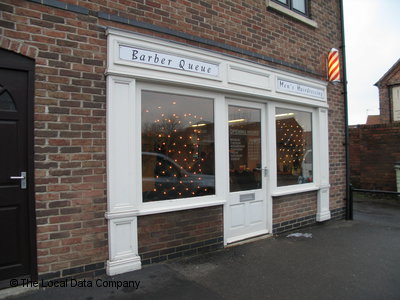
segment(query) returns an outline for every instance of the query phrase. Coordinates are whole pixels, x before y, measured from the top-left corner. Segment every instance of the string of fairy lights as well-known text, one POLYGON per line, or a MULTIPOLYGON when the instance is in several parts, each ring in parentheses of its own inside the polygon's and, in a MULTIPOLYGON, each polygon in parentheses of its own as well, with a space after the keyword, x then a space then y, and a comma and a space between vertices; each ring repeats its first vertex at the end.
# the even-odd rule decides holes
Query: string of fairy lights
POLYGON ((306 142, 303 128, 296 122, 294 118, 290 118, 292 119, 278 120, 276 121, 278 144, 278 157, 280 165, 285 168, 287 172, 292 172, 292 168, 299 168, 304 157, 306 150, 306 142))
MULTIPOLYGON (((142 168, 154 168, 154 187, 152 190, 153 197, 159 198, 158 200, 174 198, 191 197, 210 193, 209 187, 206 187, 200 183, 203 179, 203 165, 205 162, 205 158, 202 154, 202 138, 210 133, 207 127, 211 123, 206 123, 201 116, 191 113, 175 113, 167 115, 162 110, 160 106, 156 109, 160 112, 152 122, 147 122, 142 129, 142 144, 151 152, 159 153, 156 163, 148 166, 142 166, 142 168)), ((145 109, 144 113, 150 113, 150 109, 145 109)))

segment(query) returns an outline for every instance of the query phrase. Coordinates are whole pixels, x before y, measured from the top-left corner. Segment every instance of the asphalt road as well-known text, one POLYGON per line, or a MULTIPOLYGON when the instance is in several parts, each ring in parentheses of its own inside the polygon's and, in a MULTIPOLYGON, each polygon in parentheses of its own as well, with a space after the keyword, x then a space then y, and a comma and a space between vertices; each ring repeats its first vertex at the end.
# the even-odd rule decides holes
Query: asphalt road
POLYGON ((356 202, 354 208, 354 221, 341 220, 328 222, 296 231, 238 246, 227 248, 220 251, 193 258, 149 266, 137 271, 117 276, 88 280, 83 287, 49 287, 45 289, 26 289, 27 293, 10 298, 15 299, 176 299, 277 299, 349 299, 353 300, 400 299, 400 204, 383 204, 376 201, 356 202), (117 286, 125 284, 131 287, 117 286), (294 233, 298 236, 287 236, 294 233), (93 287, 88 286, 89 281, 93 287))

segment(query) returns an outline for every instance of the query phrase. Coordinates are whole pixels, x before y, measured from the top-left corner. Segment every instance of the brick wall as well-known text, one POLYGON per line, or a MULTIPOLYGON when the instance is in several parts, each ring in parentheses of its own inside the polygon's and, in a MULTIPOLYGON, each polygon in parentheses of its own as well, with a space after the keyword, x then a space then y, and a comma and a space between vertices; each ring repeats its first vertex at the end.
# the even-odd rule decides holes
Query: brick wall
MULTIPOLYGON (((311 1, 311 13, 319 28, 313 28, 275 11, 266 9, 264 0, 245 1, 193 0, 162 1, 126 0, 104 1, 66 1, 48 0, 44 6, 37 1, 6 0, 0 3, 0 46, 36 58, 35 109, 35 169, 38 252, 38 266, 40 274, 52 274, 64 276, 94 268, 101 268, 108 255, 106 222, 104 215, 106 207, 105 146, 105 116, 106 110, 105 95, 106 39, 103 26, 110 26, 168 39, 250 60, 269 66, 324 80, 327 51, 333 47, 340 48, 339 1, 311 1)), ((328 86, 331 186, 331 209, 338 209, 344 206, 344 111, 341 84, 328 86)), ((156 216, 141 217, 140 224, 156 216)))
POLYGON ((96 18, 23 1, 9 1, 1 4, 1 46, 11 50, 21 49, 28 46, 34 50, 36 63, 35 100, 35 150, 35 169, 38 270, 39 274, 52 274, 57 277, 86 272, 104 268, 104 262, 108 256, 107 241, 107 228, 104 213, 106 209, 105 147, 105 88, 106 40, 103 29, 98 27, 96 18))
POLYGON ((350 128, 349 129, 349 149, 350 171, 350 178, 351 184, 355 187, 361 187, 360 177, 361 169, 360 171, 361 161, 361 143, 360 134, 361 132, 359 128, 356 128, 352 127, 350 128))
POLYGON ((393 123, 391 124, 367 125, 360 125, 350 129, 350 157, 351 183, 357 188, 378 190, 397 191, 394 164, 400 160, 400 123, 393 123))
POLYGON ((391 118, 390 105, 390 89, 385 85, 379 87, 379 102, 380 106, 379 109, 380 119, 380 123, 390 123, 391 118))
POLYGON ((273 233, 279 233, 315 223, 316 222, 317 202, 317 192, 308 192, 305 193, 283 196, 273 198, 273 233))
POLYGON ((344 135, 345 131, 344 109, 344 104, 342 90, 337 88, 333 84, 328 84, 328 96, 329 110, 328 114, 329 130, 329 161, 330 183, 330 210, 334 210, 339 209, 345 206, 346 191, 345 188, 346 184, 345 151, 344 135))
POLYGON ((218 249, 223 247, 223 206, 213 207, 187 210, 156 215, 140 216, 138 219, 138 232, 139 252, 143 264, 153 263, 175 258, 194 255, 218 249))

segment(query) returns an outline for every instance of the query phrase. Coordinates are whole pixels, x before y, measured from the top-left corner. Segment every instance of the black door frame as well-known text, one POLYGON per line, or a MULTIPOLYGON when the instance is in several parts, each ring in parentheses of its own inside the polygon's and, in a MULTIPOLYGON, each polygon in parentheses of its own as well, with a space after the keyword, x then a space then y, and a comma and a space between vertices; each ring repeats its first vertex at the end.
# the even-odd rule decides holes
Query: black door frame
POLYGON ((34 172, 34 94, 35 72, 35 60, 25 56, 4 49, 0 49, 0 68, 24 71, 28 73, 27 100, 27 111, 26 115, 27 129, 27 163, 28 167, 27 172, 27 182, 29 230, 30 260, 30 264, 29 268, 30 272, 31 280, 38 280, 37 263, 37 253, 36 222, 35 199, 34 172))

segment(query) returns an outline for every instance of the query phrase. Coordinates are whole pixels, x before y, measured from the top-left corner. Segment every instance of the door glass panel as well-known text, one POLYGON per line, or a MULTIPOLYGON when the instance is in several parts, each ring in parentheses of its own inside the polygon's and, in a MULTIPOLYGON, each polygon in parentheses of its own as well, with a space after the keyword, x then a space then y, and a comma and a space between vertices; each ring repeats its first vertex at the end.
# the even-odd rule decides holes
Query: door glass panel
POLYGON ((247 108, 236 106, 229 106, 229 153, 230 175, 230 192, 249 190, 262 188, 261 173, 261 109, 247 108))
POLYGON ((13 100, 11 96, 7 90, 0 86, 0 110, 7 111, 16 111, 16 108, 13 100))
POLYGON ((204 196, 215 194, 215 171, 214 148, 214 103, 212 99, 147 91, 142 91, 142 178, 143 202, 204 196))

